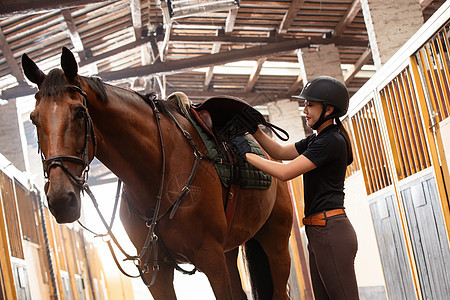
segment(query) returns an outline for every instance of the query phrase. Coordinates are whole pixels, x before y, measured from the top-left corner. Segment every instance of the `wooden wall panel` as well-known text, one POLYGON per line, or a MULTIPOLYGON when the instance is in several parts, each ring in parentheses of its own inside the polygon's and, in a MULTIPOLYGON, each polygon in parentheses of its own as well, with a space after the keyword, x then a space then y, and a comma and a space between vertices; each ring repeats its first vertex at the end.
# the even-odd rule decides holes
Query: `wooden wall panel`
POLYGON ((24 256, 22 244, 22 236, 19 224, 19 218, 17 213, 16 198, 15 194, 13 181, 4 173, 0 171, 0 180, 1 192, 3 203, 3 209, 4 209, 8 235, 8 240, 10 247, 11 255, 17 258, 24 259, 24 256))

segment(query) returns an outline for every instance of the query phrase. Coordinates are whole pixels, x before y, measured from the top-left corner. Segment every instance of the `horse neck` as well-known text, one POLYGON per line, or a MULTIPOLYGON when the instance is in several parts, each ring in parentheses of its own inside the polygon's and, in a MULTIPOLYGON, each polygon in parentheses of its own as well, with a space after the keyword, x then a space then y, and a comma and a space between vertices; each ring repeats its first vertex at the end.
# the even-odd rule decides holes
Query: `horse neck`
MULTIPOLYGON (((102 103, 97 97, 88 97, 88 109, 92 119, 97 140, 97 152, 96 157, 117 176, 129 186, 135 185, 138 192, 143 188, 140 184, 146 178, 158 178, 161 168, 161 151, 158 133, 158 130, 153 111, 150 106, 141 99, 137 94, 111 86, 106 86, 109 103, 102 103), (145 153, 151 153, 151 155, 145 155, 145 153)), ((93 95, 92 92, 87 95, 93 95)))

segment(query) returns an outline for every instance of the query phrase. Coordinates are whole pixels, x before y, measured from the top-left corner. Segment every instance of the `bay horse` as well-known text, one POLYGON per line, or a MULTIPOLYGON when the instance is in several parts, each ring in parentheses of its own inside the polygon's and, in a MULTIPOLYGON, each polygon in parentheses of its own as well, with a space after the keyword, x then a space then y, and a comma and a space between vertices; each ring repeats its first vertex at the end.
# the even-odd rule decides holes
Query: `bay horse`
POLYGON ((290 269, 289 238, 293 219, 291 202, 286 183, 273 178, 271 185, 267 190, 252 190, 240 189, 232 223, 228 230, 224 206, 226 193, 212 162, 205 159, 196 160, 198 155, 207 151, 193 125, 168 100, 155 100, 148 104, 138 93, 107 84, 98 78, 78 75, 78 65, 72 52, 63 47, 61 58, 61 69, 55 68, 45 75, 25 53, 22 57, 22 65, 26 77, 38 86, 35 109, 29 116, 36 128, 47 182, 44 188, 49 208, 58 223, 70 223, 79 219, 81 211, 80 192, 85 184, 85 179, 89 164, 95 156, 124 183, 119 214, 124 227, 136 249, 142 249, 147 246, 148 227, 154 226, 153 240, 159 239, 157 252, 150 252, 149 259, 158 269, 157 277, 152 276, 151 270, 143 275, 147 282, 152 296, 157 300, 169 300, 176 299, 173 283, 174 271, 178 263, 190 263, 207 276, 216 298, 220 300, 247 299, 242 287, 237 266, 238 247, 244 244, 255 299, 288 299, 287 285, 290 269), (165 212, 169 211, 189 179, 190 187, 175 213, 169 217, 165 212), (199 169, 193 178, 189 178, 195 163, 199 169), (193 154, 192 142, 198 147, 198 152, 193 154), (186 134, 191 137, 191 142, 186 138, 186 134))

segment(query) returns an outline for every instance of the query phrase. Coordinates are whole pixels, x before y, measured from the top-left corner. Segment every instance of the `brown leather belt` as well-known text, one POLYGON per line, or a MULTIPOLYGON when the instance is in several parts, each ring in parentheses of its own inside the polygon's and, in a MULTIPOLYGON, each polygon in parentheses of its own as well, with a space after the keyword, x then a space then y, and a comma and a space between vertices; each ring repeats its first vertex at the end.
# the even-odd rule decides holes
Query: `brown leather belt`
POLYGON ((326 218, 338 215, 345 214, 345 210, 343 209, 333 209, 335 210, 331 210, 323 212, 307 217, 303 218, 302 222, 305 225, 326 226, 326 218))

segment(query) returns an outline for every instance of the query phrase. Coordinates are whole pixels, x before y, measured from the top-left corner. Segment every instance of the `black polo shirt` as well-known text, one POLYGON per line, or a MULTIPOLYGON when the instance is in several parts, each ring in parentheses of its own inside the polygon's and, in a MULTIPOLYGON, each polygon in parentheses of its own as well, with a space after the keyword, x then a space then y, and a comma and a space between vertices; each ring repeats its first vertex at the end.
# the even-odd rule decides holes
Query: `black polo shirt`
POLYGON ((304 174, 303 175, 304 190, 305 216, 307 216, 327 210, 335 209, 344 207, 344 183, 347 164, 347 146, 346 141, 343 136, 339 133, 336 125, 330 125, 321 131, 318 135, 313 134, 295 144, 296 149, 300 155, 303 155, 316 165, 315 169, 304 174))

